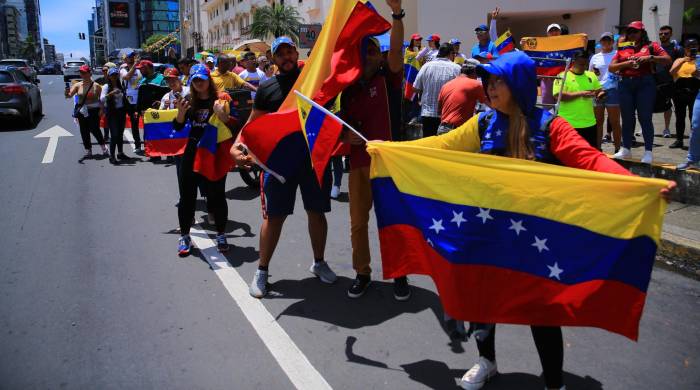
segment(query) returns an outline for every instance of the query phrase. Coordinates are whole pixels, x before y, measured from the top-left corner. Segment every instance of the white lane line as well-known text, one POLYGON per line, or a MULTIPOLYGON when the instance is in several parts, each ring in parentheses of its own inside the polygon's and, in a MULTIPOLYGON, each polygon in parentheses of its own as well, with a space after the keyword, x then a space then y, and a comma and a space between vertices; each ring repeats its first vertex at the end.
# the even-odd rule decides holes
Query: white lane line
POLYGON ((126 139, 130 144, 134 152, 135 151, 136 151, 135 141, 133 136, 132 131, 130 128, 126 128, 123 134, 126 139))
POLYGON ((215 242, 196 224, 190 231, 193 242, 203 255, 222 283, 248 320, 294 386, 298 389, 310 390, 333 389, 309 361, 300 349, 259 300, 249 296, 248 285, 239 274, 218 251, 215 242))

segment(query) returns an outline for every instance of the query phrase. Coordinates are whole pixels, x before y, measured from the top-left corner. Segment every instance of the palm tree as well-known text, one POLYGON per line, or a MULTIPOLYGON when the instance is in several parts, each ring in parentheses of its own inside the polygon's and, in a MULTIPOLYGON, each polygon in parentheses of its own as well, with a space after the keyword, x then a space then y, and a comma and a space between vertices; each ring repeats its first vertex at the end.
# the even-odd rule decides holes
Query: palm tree
POLYGON ((254 11, 253 20, 250 26, 250 35, 254 38, 265 40, 272 36, 276 38, 280 36, 288 36, 298 43, 298 35, 301 18, 296 8, 288 5, 274 4, 271 6, 264 6, 254 11))

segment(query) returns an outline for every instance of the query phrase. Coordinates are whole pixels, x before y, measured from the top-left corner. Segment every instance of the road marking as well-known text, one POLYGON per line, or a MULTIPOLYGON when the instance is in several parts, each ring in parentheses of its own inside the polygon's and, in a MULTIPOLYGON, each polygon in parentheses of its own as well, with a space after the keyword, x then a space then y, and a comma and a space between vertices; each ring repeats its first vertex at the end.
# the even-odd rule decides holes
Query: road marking
POLYGON ((298 389, 333 389, 315 368, 286 332, 264 306, 261 301, 250 296, 248 290, 248 285, 243 279, 235 268, 230 265, 225 257, 218 252, 215 242, 197 225, 192 227, 190 233, 193 241, 222 283, 248 320, 294 386, 298 389))
POLYGON ((134 152, 135 150, 136 152, 136 147, 134 138, 132 132, 133 131, 129 128, 126 128, 123 134, 124 136, 130 144, 134 152))
POLYGON ((58 140, 60 137, 73 136, 72 134, 60 126, 56 125, 41 133, 34 136, 35 139, 40 138, 49 138, 48 144, 42 160, 42 164, 48 164, 53 162, 58 143, 58 140))

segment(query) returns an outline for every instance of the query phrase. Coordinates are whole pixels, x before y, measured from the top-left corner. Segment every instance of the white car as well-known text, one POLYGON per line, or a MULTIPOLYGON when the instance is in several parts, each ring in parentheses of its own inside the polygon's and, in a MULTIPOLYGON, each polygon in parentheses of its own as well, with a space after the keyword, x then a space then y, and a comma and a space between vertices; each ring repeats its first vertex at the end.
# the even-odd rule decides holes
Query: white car
POLYGON ((87 65, 87 63, 81 60, 73 60, 67 61, 64 65, 64 71, 63 69, 64 78, 64 82, 67 82, 72 79, 80 79, 79 68, 84 65, 87 65))

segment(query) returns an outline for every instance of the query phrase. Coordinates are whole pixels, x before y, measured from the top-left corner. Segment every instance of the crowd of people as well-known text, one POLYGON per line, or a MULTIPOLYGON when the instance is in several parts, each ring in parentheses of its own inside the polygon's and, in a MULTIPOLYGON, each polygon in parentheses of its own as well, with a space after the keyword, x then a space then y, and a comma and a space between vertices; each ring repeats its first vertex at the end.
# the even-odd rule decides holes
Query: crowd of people
MULTIPOLYGON (((370 36, 362 46, 363 67, 360 79, 341 93, 336 112, 368 140, 406 142, 426 147, 496 155, 630 176, 629 172, 600 151, 602 140, 615 142, 618 157, 629 157, 638 117, 645 143, 644 162, 650 162, 654 131, 650 116, 653 109, 668 110, 666 99, 671 99, 676 109, 677 146, 682 146, 686 111, 693 118, 689 160, 677 169, 698 168, 700 135, 700 105, 693 105, 697 96, 699 71, 694 66, 699 42, 693 37, 685 37, 682 48, 669 48, 670 34, 660 35, 661 43, 651 43, 641 22, 630 23, 617 43, 613 34, 607 32, 600 37, 600 52, 592 57, 584 50, 576 52, 564 83, 562 79, 537 79, 535 62, 521 51, 499 54, 494 44, 498 8, 491 15, 490 27, 482 24, 474 29, 477 40, 468 57, 460 52, 460 40, 441 43, 439 34, 429 36, 423 49, 421 34, 413 34, 408 45, 404 45, 402 0, 386 0, 393 13, 388 47, 370 36), (408 55, 418 60, 420 68, 408 96, 404 71, 408 55), (406 126, 409 121, 422 122, 423 138, 411 141, 406 140, 406 126), (663 93, 657 95, 660 68, 668 71, 672 81, 663 93), (561 100, 557 115, 541 104, 561 100), (607 113, 609 127, 606 132, 603 119, 607 113)), ((127 116, 130 120, 138 152, 142 146, 138 131, 139 118, 148 107, 178 110, 172 126, 177 132, 189 124, 189 137, 183 154, 177 157, 179 192, 178 216, 181 236, 178 242, 178 254, 188 256, 193 245, 189 235, 198 191, 206 197, 219 251, 229 250, 224 232, 229 212, 224 194, 226 175, 212 181, 193 170, 195 150, 207 122, 214 116, 227 125, 236 139, 229 154, 239 169, 250 169, 255 163, 239 133, 242 122, 226 109, 230 97, 224 91, 241 87, 254 93, 252 110, 247 122, 278 110, 298 79, 303 65, 293 39, 279 36, 264 56, 246 52, 240 59, 227 54, 195 60, 183 59, 162 74, 154 71, 152 62, 129 52, 121 65, 104 64, 104 86, 93 81, 88 67, 81 68, 82 80, 66 91, 66 97, 75 96, 75 109, 87 155, 91 153, 90 133, 113 163, 125 159, 122 137, 127 116), (140 89, 149 84, 168 88, 168 92, 144 106, 140 89), (100 117, 104 114, 111 143, 108 151, 100 127, 100 117)), ((346 155, 350 161, 349 186, 350 242, 355 278, 346 291, 349 298, 362 298, 371 283, 372 274, 368 225, 373 202, 369 171, 370 161, 363 138, 345 129, 340 140, 344 145, 329 164, 321 186, 312 170, 310 157, 283 183, 265 172, 261 179, 262 222, 259 238, 259 263, 248 290, 253 297, 262 298, 267 294, 270 265, 287 217, 293 213, 298 189, 306 212, 313 257, 309 269, 322 283, 333 284, 338 278, 325 259, 328 225, 325 214, 331 211, 331 197, 338 195, 343 167, 341 156, 346 155)), ((561 328, 532 325, 532 333, 542 364, 547 389, 564 389, 562 374, 564 355, 561 328)), ((477 341, 479 356, 477 363, 464 375, 460 383, 464 389, 479 389, 497 372, 494 324, 477 341)), ((410 299, 411 289, 406 276, 394 279, 394 297, 398 302, 410 299)), ((564 26, 553 24, 546 27, 548 36, 566 33, 564 26)), ((667 197, 672 185, 660 194, 667 197)))

